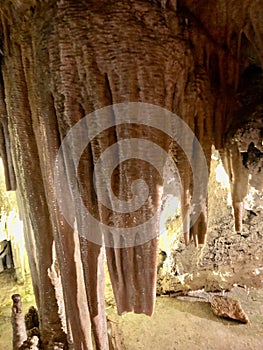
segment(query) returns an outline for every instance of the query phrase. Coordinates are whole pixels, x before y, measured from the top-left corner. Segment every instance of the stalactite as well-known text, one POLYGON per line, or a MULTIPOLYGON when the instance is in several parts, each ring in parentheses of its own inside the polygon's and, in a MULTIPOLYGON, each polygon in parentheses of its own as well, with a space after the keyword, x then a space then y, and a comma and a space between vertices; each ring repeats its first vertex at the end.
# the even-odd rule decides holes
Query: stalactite
POLYGON ((235 222, 235 230, 238 232, 242 232, 243 207, 243 201, 247 193, 248 179, 249 174, 247 170, 244 166, 242 156, 236 144, 233 144, 226 150, 222 157, 226 157, 226 163, 224 160, 224 164, 226 164, 226 169, 229 175, 231 187, 232 200, 234 212, 235 222))
POLYGON ((37 254, 36 239, 35 239, 31 223, 28 212, 26 212, 26 206, 22 202, 22 196, 18 189, 16 193, 17 202, 19 210, 19 214, 20 218, 23 222, 23 230, 26 248, 28 253, 29 259, 28 258, 29 263, 34 294, 37 307, 40 308, 40 290, 39 292, 40 284, 40 279, 39 266, 37 254))
POLYGON ((13 152, 15 163, 15 171, 20 193, 23 197, 23 203, 26 207, 26 211, 30 218, 34 232, 36 241, 39 276, 39 297, 41 314, 40 315, 41 325, 43 337, 43 342, 48 344, 56 337, 63 339, 64 335, 61 329, 60 321, 56 312, 57 306, 54 289, 48 276, 47 271, 50 263, 52 242, 53 241, 51 224, 49 218, 38 159, 37 151, 31 117, 31 111, 28 99, 28 91, 24 74, 21 53, 21 47, 15 43, 10 44, 14 55, 4 59, 2 67, 3 76, 9 124, 9 130, 11 138, 11 143, 17 145, 13 148, 13 152), (36 181, 32 181, 34 175, 36 181), (31 161, 34 156, 34 162, 31 161), (18 107, 17 101, 20 102, 18 107))
MULTIPOLYGON (((237 231, 242 229, 242 203, 248 178, 237 143, 230 143, 229 128, 237 129, 233 124, 242 101, 237 99, 236 91, 240 92, 241 68, 238 62, 243 53, 242 44, 235 53, 228 48, 234 33, 240 33, 248 10, 248 0, 240 8, 240 18, 225 13, 233 4, 233 0, 210 1, 208 5, 202 0, 198 7, 193 0, 179 1, 148 1, 48 2, 29 1, 6 5, 1 13, 4 49, 1 65, 4 81, 4 92, 0 98, 1 121, 8 122, 9 135, 3 122, 1 148, 8 167, 11 163, 6 144, 10 141, 16 176, 28 227, 32 225, 34 238, 28 232, 27 245, 33 244, 35 257, 31 259, 31 268, 37 275, 34 281, 44 340, 44 347, 48 348, 56 337, 65 339, 58 313, 54 288, 57 282, 52 251, 54 239, 64 299, 69 345, 88 350, 92 349, 92 331, 98 349, 106 350, 108 346, 104 299, 104 260, 101 231, 92 232, 94 227, 86 226, 81 210, 81 201, 94 218, 108 225, 109 236, 105 236, 107 260, 119 314, 131 311, 151 315, 154 309, 158 238, 158 218, 149 232, 139 231, 132 237, 130 246, 125 246, 124 237, 116 238, 111 232, 112 226, 130 227, 135 219, 142 222, 161 210, 162 181, 154 169, 141 160, 123 162, 114 170, 111 180, 113 194, 126 202, 131 198, 131 183, 139 178, 146 181, 150 190, 146 204, 139 210, 125 215, 112 211, 99 202, 99 196, 104 190, 108 202, 113 201, 110 190, 104 188, 104 173, 93 181, 94 168, 101 154, 111 146, 125 139, 145 139, 158 145, 176 160, 182 183, 181 201, 186 245, 193 239, 196 246, 205 243, 207 226, 207 205, 205 196, 194 196, 195 177, 200 188, 198 194, 204 194, 207 184, 194 137, 188 139, 188 158, 180 146, 158 131, 141 125, 113 126, 93 139, 83 152, 76 171, 72 154, 78 151, 79 140, 73 140, 63 154, 66 185, 54 183, 54 164, 61 142, 74 125, 88 114, 103 107, 123 102, 143 102, 163 107, 177 114, 192 129, 200 143, 209 170, 212 143, 226 155, 230 174, 237 231), (77 173, 80 197, 71 189, 67 210, 71 223, 63 216, 56 197, 56 190, 65 191, 74 183, 77 173), (214 10, 213 4, 222 11, 221 17, 207 23, 214 10), (141 237, 150 238, 141 244, 137 244, 141 237), (48 327, 52 322, 57 335, 48 327), (2 113, 5 100, 7 112, 2 113), (202 214, 195 218, 195 210, 202 214), (191 160, 194 167, 194 174, 191 168, 191 160), (95 236, 98 241, 90 239, 95 236)), ((249 25, 245 30, 250 41, 259 50, 259 34, 249 25), (251 39, 251 33, 257 33, 257 40, 251 39)), ((97 112, 85 127, 87 132, 100 120, 97 112)), ((119 121, 112 106, 110 116, 115 124, 119 121)), ((122 159, 119 147, 111 158, 122 159)), ((181 138, 186 139, 189 135, 182 133, 181 138)))
MULTIPOLYGON (((0 154, 3 162, 5 175, 5 179, 6 187, 7 191, 16 189, 16 181, 14 172, 12 156, 11 154, 10 139, 8 127, 7 111, 6 110, 4 90, 3 81, 2 75, 0 70, 0 154)), ((1 65, 2 58, 0 58, 0 67, 1 65)))

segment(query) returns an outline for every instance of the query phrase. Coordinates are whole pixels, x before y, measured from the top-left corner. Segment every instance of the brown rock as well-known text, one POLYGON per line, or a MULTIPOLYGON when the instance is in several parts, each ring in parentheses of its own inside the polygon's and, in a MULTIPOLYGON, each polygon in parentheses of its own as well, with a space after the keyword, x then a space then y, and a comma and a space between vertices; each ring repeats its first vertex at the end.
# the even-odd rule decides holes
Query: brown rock
POLYGON ((249 320, 242 308, 239 301, 228 297, 215 295, 212 299, 211 303, 211 307, 215 315, 222 317, 229 318, 238 321, 242 323, 247 323, 250 321, 249 320))
POLYGON ((13 331, 13 349, 19 349, 23 343, 27 338, 26 330, 25 326, 24 317, 22 311, 22 304, 21 297, 19 294, 16 294, 12 295, 13 304, 12 309, 12 314, 11 319, 13 331))

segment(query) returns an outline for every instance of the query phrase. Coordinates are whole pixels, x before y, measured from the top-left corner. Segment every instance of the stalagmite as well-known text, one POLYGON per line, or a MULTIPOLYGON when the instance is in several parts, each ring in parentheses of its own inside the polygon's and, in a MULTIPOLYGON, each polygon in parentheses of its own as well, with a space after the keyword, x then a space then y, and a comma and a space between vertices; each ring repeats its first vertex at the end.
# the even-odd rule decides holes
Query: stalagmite
POLYGON ((12 317, 13 337, 13 350, 18 350, 22 345, 25 340, 27 340, 27 336, 25 323, 24 316, 22 312, 22 306, 21 297, 19 294, 16 294, 12 295, 13 304, 12 309, 12 314, 11 319, 12 317))

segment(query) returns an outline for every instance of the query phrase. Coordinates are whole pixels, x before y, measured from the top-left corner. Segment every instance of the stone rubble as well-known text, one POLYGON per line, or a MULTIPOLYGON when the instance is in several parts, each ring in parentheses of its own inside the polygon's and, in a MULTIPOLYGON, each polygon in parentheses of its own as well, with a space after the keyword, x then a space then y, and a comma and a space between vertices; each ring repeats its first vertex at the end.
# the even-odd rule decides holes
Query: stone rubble
POLYGON ((228 318, 234 320, 238 321, 242 323, 248 323, 249 321, 248 317, 245 313, 241 306, 239 301, 235 299, 225 296, 214 295, 211 301, 211 307, 214 314, 220 317, 228 318))

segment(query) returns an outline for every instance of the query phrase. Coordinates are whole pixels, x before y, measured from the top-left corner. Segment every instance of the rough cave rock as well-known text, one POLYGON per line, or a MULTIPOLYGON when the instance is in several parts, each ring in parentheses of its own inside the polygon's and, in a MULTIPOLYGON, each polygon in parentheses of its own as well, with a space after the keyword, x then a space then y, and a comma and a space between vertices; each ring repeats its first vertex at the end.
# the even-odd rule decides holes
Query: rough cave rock
MULTIPOLYGON (((39 316, 43 347, 48 350, 55 342, 73 343, 75 349, 92 349, 92 333, 98 349, 108 349, 104 296, 104 248, 78 235, 78 229, 82 224, 78 211, 79 202, 72 197, 72 214, 76 224, 74 228, 69 225, 61 212, 57 202, 54 187, 54 165, 61 142, 70 130, 82 117, 103 107, 124 102, 143 102, 160 106, 180 116, 194 132, 202 147, 209 168, 212 144, 220 152, 230 178, 236 230, 241 232, 243 203, 248 181, 254 181, 255 186, 262 186, 262 117, 263 9, 262 2, 257 0, 199 0, 147 0, 97 1, 53 0, 0 0, 0 149, 5 169, 7 188, 19 192, 21 214, 26 228, 26 242, 39 316)), ((122 125, 111 128, 93 140, 85 150, 78 166, 78 183, 84 204, 91 209, 93 215, 111 225, 115 223, 115 215, 98 203, 92 180, 94 164, 104 150, 122 138, 151 138, 176 159, 183 188, 181 197, 182 215, 186 217, 184 231, 186 245, 193 239, 196 246, 206 242, 207 218, 206 201, 191 203, 192 183, 191 168, 182 150, 156 130, 146 131, 141 125, 128 128, 122 125), (188 208, 193 205, 200 208, 201 215, 193 225, 188 208)), ((154 309, 156 281, 158 234, 154 238, 142 245, 125 248, 106 247, 106 256, 119 314, 129 311, 151 315, 154 309)), ((160 181, 155 171, 143 162, 133 171, 131 160, 119 165, 114 176, 114 192, 123 200, 129 200, 130 192, 126 189, 138 175, 144 175, 150 189, 150 199, 138 214, 146 220, 150 213, 161 208, 160 181)), ((118 216, 118 225, 132 222, 132 213, 124 218, 118 216)), ((65 159, 66 176, 71 177, 69 160, 65 159)), ((202 179, 202 169, 197 166, 197 176, 202 179)), ((76 146, 75 141, 70 145, 73 152, 76 146)))

